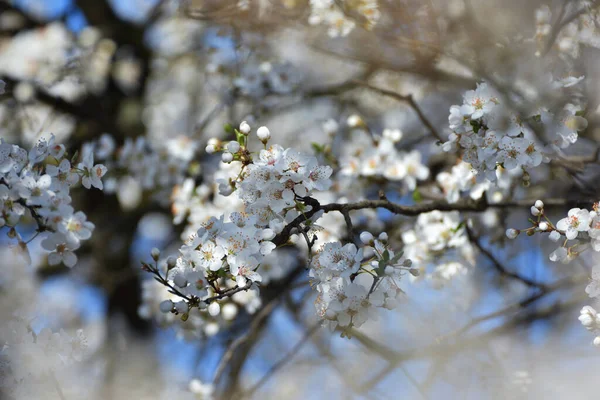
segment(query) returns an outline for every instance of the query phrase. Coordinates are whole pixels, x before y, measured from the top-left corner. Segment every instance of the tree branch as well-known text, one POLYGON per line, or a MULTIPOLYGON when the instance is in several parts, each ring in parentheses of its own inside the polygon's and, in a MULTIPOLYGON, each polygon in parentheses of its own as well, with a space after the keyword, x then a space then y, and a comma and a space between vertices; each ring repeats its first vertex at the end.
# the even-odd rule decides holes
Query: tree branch
POLYGON ((487 249, 482 245, 480 240, 468 226, 465 226, 466 233, 471 243, 472 243, 478 248, 481 253, 489 259, 496 270, 501 274, 507 277, 517 280, 530 287, 539 288, 537 289, 545 290, 546 287, 545 284, 537 282, 519 274, 515 272, 510 271, 504 267, 496 257, 487 249))

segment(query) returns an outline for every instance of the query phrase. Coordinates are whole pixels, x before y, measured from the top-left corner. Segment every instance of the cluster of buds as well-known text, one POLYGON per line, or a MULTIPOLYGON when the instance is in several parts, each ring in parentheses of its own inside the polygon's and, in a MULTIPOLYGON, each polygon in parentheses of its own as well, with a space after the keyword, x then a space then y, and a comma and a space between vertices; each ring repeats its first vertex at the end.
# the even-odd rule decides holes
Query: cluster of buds
POLYGON ((522 232, 526 232, 530 236, 538 232, 542 232, 549 233, 549 237, 552 241, 557 242, 563 240, 560 246, 550 254, 550 261, 559 261, 563 263, 568 263, 584 251, 590 248, 600 253, 600 215, 597 202, 593 207, 591 211, 587 209, 573 208, 568 211, 568 215, 557 222, 556 225, 551 222, 544 213, 544 205, 539 199, 531 209, 532 214, 537 220, 529 219, 533 226, 524 230, 508 229, 506 235, 512 239, 519 235, 522 232))
POLYGON ((506 236, 510 239, 514 239, 521 233, 525 233, 529 236, 533 235, 537 232, 550 232, 552 237, 552 233, 555 232, 560 235, 557 229, 547 217, 544 212, 544 203, 538 199, 530 209, 531 214, 536 219, 529 218, 528 220, 532 223, 531 227, 524 229, 518 229, 510 228, 506 230, 506 236))
MULTIPOLYGON (((250 152, 247 147, 248 145, 248 138, 251 131, 250 125, 244 120, 240 125, 238 129, 233 128, 229 125, 225 126, 228 133, 235 133, 236 139, 225 143, 216 138, 209 139, 205 151, 209 154, 213 154, 218 152, 222 152, 222 161, 228 164, 234 161, 240 161, 244 165, 248 165, 252 161, 250 152)), ((262 143, 265 149, 271 136, 269 129, 264 126, 260 126, 255 134, 262 143)))

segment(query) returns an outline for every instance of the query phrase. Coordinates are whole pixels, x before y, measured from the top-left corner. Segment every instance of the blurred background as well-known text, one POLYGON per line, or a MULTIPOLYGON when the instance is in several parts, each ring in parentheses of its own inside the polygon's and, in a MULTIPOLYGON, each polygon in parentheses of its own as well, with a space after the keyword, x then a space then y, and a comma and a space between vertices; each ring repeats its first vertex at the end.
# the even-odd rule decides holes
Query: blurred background
MULTIPOLYGON (((209 138, 228 139, 226 125, 238 126, 242 120, 270 127, 274 142, 313 153, 316 143, 327 147, 320 156, 346 154, 363 145, 364 137, 347 124, 348 117, 359 114, 369 131, 402 130, 401 151, 417 150, 431 173, 415 192, 399 184, 337 182, 342 189, 323 201, 375 199, 382 190, 389 199, 405 205, 440 193, 434 178, 456 162, 450 155, 439 152, 436 142, 447 140, 449 107, 462 102, 462 94, 483 80, 494 81, 508 92, 537 94, 529 107, 536 108, 542 100, 560 102, 545 86, 544 75, 586 77, 581 96, 587 99, 588 127, 561 163, 545 164, 531 176, 531 186, 525 188, 518 177, 497 195, 504 201, 543 198, 597 199, 597 165, 584 162, 598 144, 595 36, 576 43, 565 33, 554 35, 555 27, 586 5, 576 1, 417 0, 321 1, 343 10, 332 21, 317 12, 318 0, 17 0, 0 2, 0 76, 7 84, 0 101, 0 138, 26 148, 52 133, 73 154, 90 143, 109 154, 102 162, 109 168, 104 191, 73 191, 73 201, 96 226, 93 236, 77 253, 80 261, 74 268, 49 266, 37 238, 29 244, 30 265, 9 236, 0 235, 0 341, 15 333, 10 324, 26 319, 33 333, 48 328, 86 337, 86 353, 77 364, 49 372, 49 364, 62 361, 24 348, 0 357, 0 398, 33 399, 208 399, 205 385, 214 381, 221 398, 327 399, 550 398, 590 398, 598 390, 594 375, 600 354, 591 344, 592 337, 577 320, 579 309, 588 302, 585 288, 596 260, 590 253, 565 266, 547 260, 553 244, 538 235, 506 242, 505 228, 527 226, 528 206, 470 214, 472 238, 468 247, 434 256, 423 269, 450 262, 460 263, 451 279, 423 279, 405 283, 406 298, 395 310, 381 312, 348 339, 318 326, 313 304, 316 296, 305 275, 281 285, 293 267, 306 261, 303 249, 284 249, 269 262, 269 281, 261 293, 245 292, 223 304, 219 318, 193 318, 186 322, 157 310, 168 293, 139 268, 156 246, 166 259, 204 220, 241 207, 216 191, 214 182, 225 172, 217 157, 204 153, 209 138), (551 31, 543 33, 544 16, 539 11, 545 3, 551 11, 551 31), (545 290, 514 278, 507 269, 530 281, 545 283, 545 290), (18 363, 21 377, 12 376, 18 363)), ((415 218, 393 216, 387 212, 364 211, 353 216, 356 230, 387 231, 401 243, 402 234, 414 228, 415 218)), ((343 239, 343 216, 330 214, 320 224, 325 227, 320 241, 343 239)), ((569 206, 550 208, 552 221, 565 217, 569 206)), ((34 235, 34 223, 19 226, 22 238, 34 235)))

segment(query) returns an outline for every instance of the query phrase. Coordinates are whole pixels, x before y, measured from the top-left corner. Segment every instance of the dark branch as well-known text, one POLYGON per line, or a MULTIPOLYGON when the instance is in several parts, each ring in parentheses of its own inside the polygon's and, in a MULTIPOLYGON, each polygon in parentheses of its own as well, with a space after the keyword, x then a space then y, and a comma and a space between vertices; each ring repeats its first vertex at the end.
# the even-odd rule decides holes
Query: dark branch
POLYGON ((482 245, 480 240, 468 226, 465 226, 466 233, 471 243, 472 243, 478 248, 481 253, 489 259, 496 270, 502 275, 519 281, 530 287, 533 287, 544 290, 546 286, 542 283, 537 282, 519 274, 515 272, 510 271, 487 249, 482 245))

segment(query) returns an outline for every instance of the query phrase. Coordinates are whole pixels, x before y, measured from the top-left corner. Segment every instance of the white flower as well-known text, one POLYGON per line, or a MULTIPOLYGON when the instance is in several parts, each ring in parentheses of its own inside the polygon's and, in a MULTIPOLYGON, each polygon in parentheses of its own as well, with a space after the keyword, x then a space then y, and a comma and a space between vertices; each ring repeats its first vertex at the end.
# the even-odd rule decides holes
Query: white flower
POLYGON ((240 257, 233 257, 230 263, 230 268, 232 275, 236 278, 236 282, 239 287, 245 287, 247 283, 247 279, 253 282, 262 282, 262 276, 254 270, 258 267, 258 261, 253 257, 242 258, 240 257))
POLYGON ((465 92, 464 99, 464 104, 461 108, 462 115, 468 115, 473 119, 478 119, 489 113, 497 103, 497 94, 485 83, 477 84, 477 90, 465 92))
POLYGON ((589 230, 591 220, 589 211, 585 209, 574 208, 568 211, 568 217, 560 220, 556 225, 558 229, 565 232, 567 239, 572 240, 576 238, 579 232, 584 232, 589 230))
POLYGON ((589 297, 594 298, 599 297, 600 295, 600 268, 599 266, 595 266, 592 271, 592 280, 587 286, 585 290, 589 297))
POLYGON ((426 180, 429 176, 429 170, 426 166, 421 163, 421 154, 418 150, 414 150, 405 155, 406 156, 402 159, 406 169, 405 181, 410 191, 416 189, 416 180, 426 180))
POLYGON ((94 224, 88 221, 86 216, 83 212, 79 211, 62 221, 58 228, 60 232, 64 233, 68 240, 74 243, 78 243, 82 240, 86 240, 90 238, 95 226, 94 224))
POLYGON ((97 188, 101 190, 103 189, 103 184, 101 178, 107 173, 107 169, 104 165, 100 164, 94 165, 93 153, 89 153, 88 156, 84 157, 83 162, 78 165, 78 167, 82 172, 82 184, 86 189, 90 189, 92 186, 97 188))
POLYGON ((560 262, 564 264, 567 264, 572 258, 567 249, 563 247, 559 247, 549 255, 549 259, 554 262, 560 262))
POLYGON ((72 171, 70 162, 66 159, 63 159, 58 166, 50 165, 46 165, 46 171, 48 175, 52 177, 52 184, 50 188, 53 190, 64 191, 68 191, 69 187, 75 184, 79 179, 78 175, 72 171))
POLYGON ((46 174, 36 178, 30 175, 23 178, 20 183, 17 184, 19 194, 22 198, 27 199, 27 204, 32 205, 45 205, 49 198, 48 188, 49 189, 53 180, 50 176, 46 174))
POLYGON ((42 247, 47 250, 51 251, 48 256, 48 263, 51 265, 57 265, 61 263, 68 267, 72 267, 77 263, 77 258, 73 251, 79 249, 79 242, 71 240, 61 233, 53 233, 42 241, 42 247))
POLYGON ((225 251, 222 247, 217 245, 212 241, 206 241, 201 247, 198 251, 194 252, 194 256, 193 260, 198 262, 201 267, 208 270, 214 271, 219 270, 222 266, 223 262, 222 260, 225 255, 225 251))

